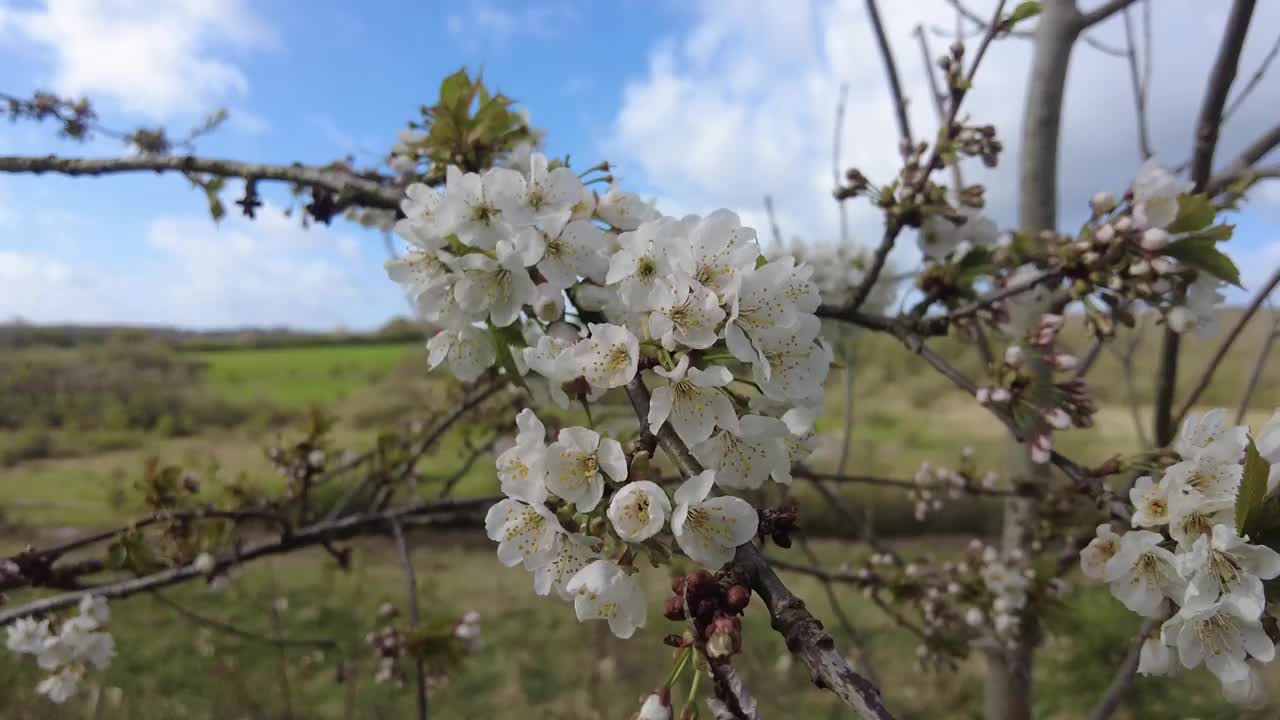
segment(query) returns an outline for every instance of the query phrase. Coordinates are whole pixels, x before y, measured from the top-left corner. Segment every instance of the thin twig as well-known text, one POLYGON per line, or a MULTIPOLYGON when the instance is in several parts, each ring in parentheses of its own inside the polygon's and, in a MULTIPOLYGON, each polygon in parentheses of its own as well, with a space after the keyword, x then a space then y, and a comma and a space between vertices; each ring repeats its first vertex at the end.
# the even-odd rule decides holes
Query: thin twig
POLYGON ((280 647, 324 647, 340 650, 341 646, 337 641, 326 639, 294 639, 277 636, 273 637, 246 630, 226 622, 205 616, 186 607, 157 591, 150 594, 153 598, 185 618, 200 625, 206 626, 232 636, 254 642, 280 647))
POLYGON ((1123 10, 1137 0, 1110 0, 1091 11, 1082 14, 1080 18, 1080 24, 1082 30, 1103 21, 1115 13, 1123 10))
POLYGON ((771 195, 766 194, 763 199, 763 203, 770 226, 772 237, 776 246, 780 251, 784 246, 783 237, 776 217, 774 205, 771 195))
POLYGON ((1265 340, 1256 360, 1244 392, 1241 401, 1235 421, 1235 425, 1242 425, 1249 408, 1252 399, 1261 379, 1263 372, 1267 366, 1267 361, 1276 342, 1280 337, 1280 313, 1275 313, 1273 309, 1275 316, 1272 327, 1265 340))
POLYGON ((907 100, 904 93, 898 71, 895 56, 887 38, 876 0, 866 0, 866 10, 871 23, 883 65, 889 84, 894 104, 894 112, 899 132, 901 146, 905 154, 914 143, 909 121, 907 100))
MULTIPOLYGON (((397 546, 405 577, 409 619, 411 624, 416 628, 420 623, 416 576, 408 545, 399 522, 393 518, 390 523, 397 546)), ((423 658, 415 656, 416 682, 416 707, 418 720, 428 720, 428 703, 425 668, 423 658)))
MULTIPOLYGON (((923 61, 923 67, 929 87, 938 122, 941 124, 946 122, 947 115, 944 103, 946 97, 941 91, 934 71, 935 65, 935 60, 922 25, 916 25, 915 32, 919 43, 923 61)), ((964 187, 961 164, 953 161, 951 168, 954 191, 957 196, 964 187)), ((956 17, 961 17, 959 8, 956 17)))
POLYGON ((1224 125, 1241 106, 1253 90, 1257 87, 1276 58, 1280 53, 1280 35, 1276 40, 1258 68, 1236 97, 1227 107, 1222 114, 1222 121, 1224 125))
POLYGON ((1220 345, 1202 373, 1198 382, 1173 419, 1172 425, 1176 427, 1186 416, 1209 385, 1215 373, 1229 350, 1253 316, 1267 299, 1270 294, 1280 283, 1280 268, 1277 268, 1267 282, 1254 298, 1220 345))
POLYGON ((1137 131, 1141 158, 1144 162, 1154 154, 1151 147, 1147 111, 1147 95, 1148 89, 1142 80, 1142 74, 1139 68, 1135 37, 1132 20, 1128 8, 1124 8, 1123 15, 1126 43, 1126 55, 1130 72, 1130 77, 1133 93, 1135 106, 1137 131))
POLYGON ((1195 141, 1190 167, 1190 176, 1195 192, 1204 191, 1212 173, 1213 156, 1218 142, 1225 102, 1236 75, 1243 46, 1257 0, 1234 0, 1205 93, 1197 122, 1195 141))
MULTIPOLYGON (((832 161, 834 189, 842 186, 843 176, 842 141, 847 98, 849 87, 847 82, 841 85, 835 110, 832 161)), ((837 193, 835 197, 837 201, 840 220, 840 239, 841 247, 847 248, 850 243, 848 212, 846 200, 842 194, 837 193)))
POLYGON ((1089 716, 1089 720, 1107 720, 1113 714, 1132 687, 1139 662, 1143 645, 1148 637, 1162 622, 1163 618, 1147 618, 1144 622, 1107 688, 1089 716))

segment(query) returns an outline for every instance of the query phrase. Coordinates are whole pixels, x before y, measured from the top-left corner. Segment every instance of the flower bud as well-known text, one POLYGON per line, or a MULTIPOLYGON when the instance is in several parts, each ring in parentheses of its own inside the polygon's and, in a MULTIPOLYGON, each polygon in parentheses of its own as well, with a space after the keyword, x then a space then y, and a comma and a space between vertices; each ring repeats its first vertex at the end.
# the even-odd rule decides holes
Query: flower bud
POLYGON ((1158 275, 1167 275, 1176 272, 1178 268, 1177 263, 1171 259, 1166 257, 1157 257, 1150 260, 1153 271, 1158 275))
POLYGON ((728 590, 726 594, 725 607, 733 612, 740 612, 748 606, 751 598, 751 590, 742 585, 733 585, 728 590))
POLYGON ((1111 212, 1118 205, 1115 196, 1109 192, 1099 192, 1094 195, 1090 202, 1091 209, 1095 214, 1102 215, 1111 212))
POLYGON ((1139 259, 1130 264, 1128 271, 1131 276, 1138 277, 1142 277, 1150 274, 1152 268, 1150 263, 1144 259, 1139 259))
POLYGON ((1071 371, 1076 369, 1079 365, 1079 359, 1075 356, 1068 353, 1057 353, 1051 356, 1051 363, 1057 370, 1064 371, 1071 371))
POLYGON ((1179 306, 1170 310, 1166 316, 1166 321, 1170 329, 1177 333, 1181 334, 1190 330, 1196 326, 1197 320, 1194 314, 1186 308, 1179 306))
POLYGON ((990 398, 991 402, 1001 404, 1008 403, 1011 399, 1011 392, 1007 389, 1002 387, 992 390, 990 398))
POLYGON ((1022 366, 1025 356, 1024 352, 1020 346, 1016 345, 1011 345, 1006 349, 1005 356, 1005 362, 1012 367, 1017 368, 1022 366))
POLYGON ((1110 244, 1115 238, 1116 232, 1114 226, 1108 223, 1101 226, 1095 231, 1094 236, 1097 241, 1106 244, 1110 244))
POLYGON ((1153 227, 1144 231, 1140 243, 1141 247, 1148 251, 1155 252, 1163 249, 1169 245, 1170 239, 1169 233, 1163 229, 1153 227))
POLYGON ((700 598, 715 594, 718 590, 718 586, 712 573, 704 569, 699 569, 688 576, 686 582, 686 591, 689 596, 700 598))
POLYGON ((1115 229, 1119 232, 1123 233, 1131 231, 1133 229, 1134 225, 1132 218, 1128 216, 1125 216, 1118 219, 1115 223, 1115 229))
POLYGON ((666 600, 663 614, 666 619, 673 621, 681 621, 686 619, 686 615, 685 611, 683 597, 676 595, 670 595, 666 600))
POLYGON ((978 404, 985 406, 991 404, 991 399, 992 389, 988 387, 979 387, 975 393, 978 404))
POLYGON ((213 570, 215 566, 215 561, 213 557, 210 553, 204 552, 198 555, 194 560, 192 566, 198 573, 207 574, 213 570))

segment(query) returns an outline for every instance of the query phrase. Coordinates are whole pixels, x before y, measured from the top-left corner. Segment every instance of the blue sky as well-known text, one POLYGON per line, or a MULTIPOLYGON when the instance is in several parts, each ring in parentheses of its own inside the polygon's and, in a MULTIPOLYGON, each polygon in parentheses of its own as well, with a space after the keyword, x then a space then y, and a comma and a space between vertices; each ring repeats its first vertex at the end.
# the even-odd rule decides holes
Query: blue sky
MULTIPOLYGON (((321 2, 173 0, 0 0, 0 91, 21 95, 43 87, 95 98, 107 125, 163 124, 179 132, 216 106, 229 107, 232 121, 198 145, 201 154, 270 162, 327 162, 348 153, 374 163, 420 104, 431 102, 441 77, 463 65, 482 68, 489 84, 518 99, 547 134, 547 150, 585 164, 607 159, 620 165, 625 185, 655 197, 669 215, 730 207, 763 229, 762 196, 774 194, 784 231, 812 242, 832 242, 837 213, 829 197, 833 106, 841 82, 852 86, 843 141, 846 161, 877 177, 892 173, 894 136, 889 101, 861 1, 568 2, 321 2)), ((278 211, 289 199, 278 192, 257 223, 232 217, 215 226, 204 211, 202 196, 178 176, 95 179, 0 175, 0 316, 45 321, 165 323, 200 327, 285 324, 314 328, 375 326, 405 307, 380 267, 386 255, 379 235, 348 223, 304 231, 278 211)), ((1068 87, 1062 185, 1064 227, 1079 219, 1089 195, 1100 188, 1121 191, 1137 166, 1131 98, 1124 63, 1083 47, 1077 50, 1068 87)), ((1152 130, 1158 155, 1171 165, 1183 161, 1211 55, 1204 28, 1221 28, 1223 8, 1190 0, 1162 0, 1155 24, 1152 130)), ((1003 170, 972 169, 969 179, 989 182, 990 213, 1003 224, 1011 224, 1020 91, 1025 81, 1027 43, 1011 39, 995 46, 967 106, 974 117, 999 126, 1008 147, 1003 170)), ((913 27, 921 20, 950 27, 953 19, 942 0, 883 4, 890 37, 897 49, 918 136, 934 127, 913 27)), ((1250 282, 1280 263, 1280 192, 1265 188, 1243 215, 1233 248, 1250 282)), ((56 139, 48 126, 0 124, 0 154, 120 154, 122 149, 108 140, 81 146, 56 139)), ((1264 82, 1230 124, 1219 158, 1222 163, 1275 120, 1268 108, 1280 107, 1280 83, 1264 82)), ((1280 7, 1262 6, 1241 65, 1252 72, 1280 30, 1280 7)), ((868 207, 853 208, 855 238, 874 237, 876 217, 868 207)), ((1100 38, 1119 45, 1122 27, 1116 21, 1096 31, 1100 38)), ((893 262, 909 268, 918 256, 906 241, 893 262)))

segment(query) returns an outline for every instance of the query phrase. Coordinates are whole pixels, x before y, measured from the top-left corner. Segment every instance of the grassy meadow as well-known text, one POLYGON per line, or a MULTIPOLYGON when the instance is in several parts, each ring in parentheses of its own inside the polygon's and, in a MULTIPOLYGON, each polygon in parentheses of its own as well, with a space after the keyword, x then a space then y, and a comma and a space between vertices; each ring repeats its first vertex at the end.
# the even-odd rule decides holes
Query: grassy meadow
MULTIPOLYGON (((25 348, 0 352, 0 555, 120 523, 142 508, 133 486, 148 458, 267 485, 277 482, 264 448, 294 428, 308 408, 318 403, 341 418, 335 435, 343 447, 366 448, 382 429, 421 413, 436 399, 421 343, 380 343, 311 347, 180 350, 161 343, 106 343, 85 347, 25 348)), ((412 691, 374 684, 375 661, 363 638, 380 625, 376 610, 384 603, 403 604, 404 582, 393 545, 380 539, 353 542, 353 567, 344 573, 321 549, 246 565, 223 589, 194 582, 113 605, 119 657, 88 691, 59 709, 33 696, 37 672, 30 660, 0 652, 0 718, 401 718, 412 713, 412 691)), ((682 629, 658 614, 665 578, 649 571, 650 620, 630 642, 616 641, 600 623, 578 624, 569 605, 534 596, 526 572, 501 568, 483 534, 453 532, 412 536, 422 612, 426 617, 452 618, 472 608, 481 614, 486 647, 432 692, 433 718, 627 718, 670 668, 661 636, 682 629)), ((955 466, 963 446, 973 447, 980 468, 998 470, 1006 451, 1004 433, 972 401, 886 337, 860 338, 852 374, 856 399, 849 469, 857 473, 909 478, 923 462, 955 466)), ((1105 688, 1139 621, 1105 593, 1083 586, 1077 572, 1062 606, 1050 615, 1038 673, 1037 718, 1082 718, 1105 688)), ((920 673, 915 667, 915 639, 854 591, 841 591, 841 604, 866 638, 889 704, 901 718, 979 718, 981 702, 980 663, 972 658, 952 673, 920 673)), ((921 525, 900 491, 848 486, 843 500, 871 520, 878 535, 897 537, 905 554, 958 554, 970 537, 995 532, 998 508, 989 500, 956 501, 921 525)), ((747 611, 744 653, 739 663, 767 718, 844 718, 829 696, 812 688, 756 604, 747 611)), ((1120 362, 1104 351, 1090 377, 1100 408, 1095 428, 1063 435, 1059 449, 1089 465, 1141 447, 1120 362)), ((1222 703, 1212 676, 1198 670, 1175 682, 1140 678, 1120 718, 1242 718, 1222 703)), ((865 547, 833 538, 853 530, 798 483, 803 519, 823 560, 834 566, 861 561, 865 547)), ((1268 323, 1260 317, 1243 336, 1205 395, 1206 404, 1236 407, 1268 323)), ((841 452, 846 370, 832 371, 814 468, 832 471, 841 452)), ((1145 423, 1153 397, 1156 329, 1149 329, 1133 368, 1135 404, 1145 423)), ((465 458, 461 436, 450 435, 422 463, 432 477, 449 476, 465 458)), ((1260 424, 1280 402, 1280 360, 1268 364, 1249 418, 1260 424)), ((822 587, 808 577, 786 576, 789 583, 843 640, 822 587)), ((1181 388, 1193 382, 1215 348, 1217 339, 1185 343, 1181 388)), ((496 491, 491 462, 481 459, 460 482, 456 495, 486 495, 496 491)), ((947 342, 939 343, 971 377, 979 375, 979 360, 947 342)), ((625 407, 612 407, 594 418, 601 424, 625 418, 625 407)), ((1088 341, 1069 331, 1067 343, 1083 354, 1088 341)), ((19 604, 32 595, 17 592, 8 601, 19 604)))

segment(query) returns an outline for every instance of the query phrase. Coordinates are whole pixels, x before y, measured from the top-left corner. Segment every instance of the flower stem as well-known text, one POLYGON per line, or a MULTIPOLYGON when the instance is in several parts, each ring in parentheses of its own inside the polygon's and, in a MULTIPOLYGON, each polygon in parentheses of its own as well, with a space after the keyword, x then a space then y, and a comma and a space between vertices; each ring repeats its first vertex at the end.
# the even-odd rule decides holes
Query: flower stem
POLYGON ((664 684, 664 687, 669 688, 673 686, 688 663, 691 653, 691 648, 685 648, 679 655, 675 665, 664 684))

